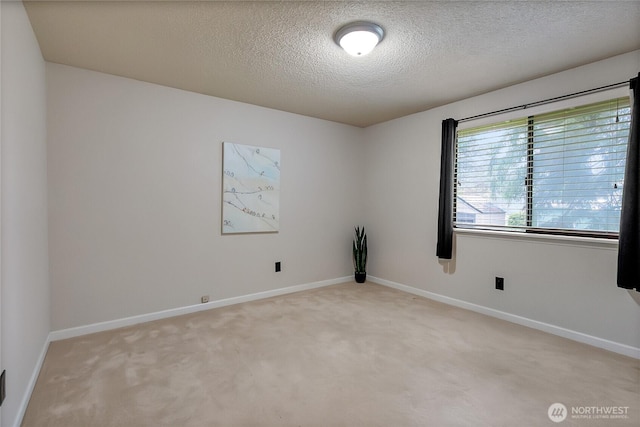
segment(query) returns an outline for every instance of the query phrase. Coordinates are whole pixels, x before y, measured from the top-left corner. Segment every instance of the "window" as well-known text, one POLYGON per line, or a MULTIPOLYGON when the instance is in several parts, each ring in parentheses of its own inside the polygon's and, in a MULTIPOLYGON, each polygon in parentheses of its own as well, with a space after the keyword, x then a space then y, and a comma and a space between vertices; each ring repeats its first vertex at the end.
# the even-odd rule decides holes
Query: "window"
POLYGON ((629 99, 625 97, 583 106, 457 131, 456 164, 454 175, 454 223, 456 227, 467 227, 616 238, 618 233, 630 116, 629 99))

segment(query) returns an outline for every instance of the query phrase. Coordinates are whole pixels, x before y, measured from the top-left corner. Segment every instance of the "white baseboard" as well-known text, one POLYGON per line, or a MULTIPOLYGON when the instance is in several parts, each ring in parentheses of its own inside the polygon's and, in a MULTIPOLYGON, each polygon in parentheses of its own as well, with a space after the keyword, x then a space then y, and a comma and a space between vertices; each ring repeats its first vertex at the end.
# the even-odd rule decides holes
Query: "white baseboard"
POLYGON ((518 324, 583 343, 624 355, 640 360, 640 348, 634 347, 589 335, 550 324, 534 320, 461 300, 434 293, 398 283, 372 276, 367 276, 367 280, 378 284, 396 289, 450 305, 462 308, 518 324))
POLYGON ((150 321, 162 319, 241 303, 258 300, 291 293, 324 287, 354 280, 352 276, 338 278, 315 282, 267 291, 214 301, 207 303, 183 307, 103 322, 51 332, 48 336, 38 359, 22 400, 15 420, 14 427, 20 427, 32 393, 43 364, 50 342, 120 328, 150 321))
POLYGON ((119 328, 156 320, 232 305, 312 289, 323 287, 346 282, 354 280, 351 276, 315 282, 246 295, 213 301, 206 303, 172 309, 103 322, 77 327, 54 331, 49 334, 49 341, 56 341, 75 337, 119 328))
MULTIPOLYGON (((315 282, 214 301, 207 303, 172 309, 78 327, 55 331, 49 334, 37 362, 20 405, 14 426, 19 427, 26 411, 28 403, 43 364, 47 351, 50 342, 119 328, 180 315, 262 299, 352 281, 352 276, 315 282)), ((640 348, 633 347, 530 319, 482 306, 372 276, 367 276, 367 280, 385 286, 393 288, 450 305, 455 306, 532 328, 628 356, 633 358, 640 359, 640 348)))
POLYGON ((25 392, 19 406, 13 426, 16 427, 20 427, 25 414, 32 393, 34 389, 40 372, 45 359, 50 341, 50 333, 43 346, 43 348, 37 361, 32 374, 27 385, 25 392))
POLYGON ((315 282, 267 291, 236 297, 213 301, 207 303, 183 307, 103 322, 51 332, 48 336, 38 359, 17 413, 13 427, 20 427, 32 393, 43 364, 50 342, 110 330, 142 323, 201 311, 246 302, 307 290, 323 287, 346 282, 353 280, 351 276, 315 282))

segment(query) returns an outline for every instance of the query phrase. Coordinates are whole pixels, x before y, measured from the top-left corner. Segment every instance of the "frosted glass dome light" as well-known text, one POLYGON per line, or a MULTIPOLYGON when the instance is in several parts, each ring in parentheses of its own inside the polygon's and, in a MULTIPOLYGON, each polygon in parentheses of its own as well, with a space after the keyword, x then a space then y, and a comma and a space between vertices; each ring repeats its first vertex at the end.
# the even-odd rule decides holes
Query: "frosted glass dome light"
POLYGON ((337 31, 334 38, 337 43, 348 53, 353 56, 363 56, 371 52, 379 42, 383 39, 384 31, 379 25, 367 22, 355 22, 346 25, 337 31))

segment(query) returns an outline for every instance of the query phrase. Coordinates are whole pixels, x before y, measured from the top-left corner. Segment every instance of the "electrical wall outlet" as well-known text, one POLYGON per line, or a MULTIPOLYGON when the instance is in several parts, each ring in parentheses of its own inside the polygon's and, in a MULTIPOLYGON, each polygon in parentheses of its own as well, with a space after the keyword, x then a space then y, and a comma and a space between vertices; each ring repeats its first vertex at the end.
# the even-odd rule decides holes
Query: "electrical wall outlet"
POLYGON ((201 297, 201 303, 208 303, 209 301, 209 296, 207 295, 205 295, 201 297))
POLYGON ((281 262, 275 262, 275 272, 280 272, 281 270, 281 262))
POLYGON ((500 290, 504 290, 504 278, 500 277, 495 277, 495 289, 500 290))

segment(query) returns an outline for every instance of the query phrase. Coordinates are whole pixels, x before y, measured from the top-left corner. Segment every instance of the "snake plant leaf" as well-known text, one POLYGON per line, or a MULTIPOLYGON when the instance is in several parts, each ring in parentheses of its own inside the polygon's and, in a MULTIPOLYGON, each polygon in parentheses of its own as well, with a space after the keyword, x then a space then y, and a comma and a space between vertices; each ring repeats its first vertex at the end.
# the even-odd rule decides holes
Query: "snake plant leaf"
POLYGON ((353 258, 354 270, 358 271, 357 270, 358 268, 357 257, 357 252, 356 243, 357 242, 353 241, 353 258))
POLYGON ((353 258, 354 268, 356 272, 361 273, 365 273, 368 255, 367 244, 367 238, 364 227, 360 228, 359 226, 355 228, 355 238, 353 241, 352 249, 353 251, 353 258))

